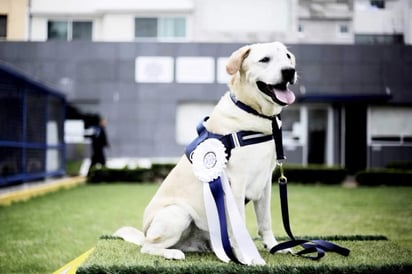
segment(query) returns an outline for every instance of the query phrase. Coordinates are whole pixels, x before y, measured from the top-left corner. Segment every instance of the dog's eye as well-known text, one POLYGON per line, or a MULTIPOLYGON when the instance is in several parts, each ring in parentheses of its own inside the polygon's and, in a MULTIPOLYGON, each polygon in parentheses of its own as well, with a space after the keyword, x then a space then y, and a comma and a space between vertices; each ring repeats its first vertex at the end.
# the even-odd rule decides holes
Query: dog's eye
POLYGON ((288 59, 291 59, 291 56, 288 52, 286 55, 288 59))
POLYGON ((269 57, 265 57, 261 59, 260 58, 259 62, 266 63, 267 63, 271 60, 270 59, 269 57))

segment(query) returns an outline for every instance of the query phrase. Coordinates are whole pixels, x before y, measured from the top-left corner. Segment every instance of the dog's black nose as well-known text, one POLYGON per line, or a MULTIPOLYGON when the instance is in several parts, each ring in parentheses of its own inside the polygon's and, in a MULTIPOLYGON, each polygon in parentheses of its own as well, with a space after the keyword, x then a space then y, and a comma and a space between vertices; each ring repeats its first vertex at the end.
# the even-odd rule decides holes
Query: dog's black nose
POLYGON ((293 83, 294 78, 295 74, 295 69, 291 68, 286 68, 288 69, 283 69, 281 70, 282 76, 284 81, 287 82, 293 83))

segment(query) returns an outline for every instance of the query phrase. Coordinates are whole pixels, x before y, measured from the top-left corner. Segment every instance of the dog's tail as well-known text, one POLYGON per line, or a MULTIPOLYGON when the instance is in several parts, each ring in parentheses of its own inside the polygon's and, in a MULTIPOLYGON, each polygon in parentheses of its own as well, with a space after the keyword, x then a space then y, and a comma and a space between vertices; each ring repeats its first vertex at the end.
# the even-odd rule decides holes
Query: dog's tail
POLYGON ((144 233, 133 227, 127 226, 126 226, 118 229, 113 235, 113 236, 117 236, 125 240, 125 241, 133 243, 140 246, 144 244, 143 243, 145 238, 144 233))

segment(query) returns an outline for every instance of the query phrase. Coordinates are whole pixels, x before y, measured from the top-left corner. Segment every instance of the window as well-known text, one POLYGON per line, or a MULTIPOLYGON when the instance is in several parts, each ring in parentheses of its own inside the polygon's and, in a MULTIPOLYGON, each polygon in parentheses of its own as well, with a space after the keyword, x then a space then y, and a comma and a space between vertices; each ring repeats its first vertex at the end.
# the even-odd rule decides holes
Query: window
POLYGON ((68 25, 66 21, 49 21, 48 24, 48 40, 67 40, 68 38, 68 25))
POLYGON ((298 37, 303 38, 305 35, 305 29, 303 24, 301 23, 299 23, 297 27, 298 37))
POLYGON ((368 144, 412 144, 412 123, 410 123, 410 118, 412 115, 412 109, 407 107, 370 107, 368 113, 368 144))
POLYGON ((301 33, 303 32, 303 27, 300 23, 298 26, 298 32, 301 33))
POLYGON ((186 19, 182 17, 166 17, 162 18, 146 17, 135 17, 135 38, 139 39, 152 38, 186 38, 186 19))
POLYGON ((304 138, 303 137, 304 134, 302 126, 301 117, 301 110, 299 106, 295 105, 284 109, 282 113, 282 125, 284 140, 285 145, 297 145, 302 144, 304 138))
POLYGON ((211 113, 214 107, 215 102, 206 103, 202 102, 182 102, 177 106, 176 117, 176 142, 180 145, 187 145, 197 137, 196 129, 200 122, 207 116, 211 113))
POLYGON ((385 9, 385 0, 371 0, 370 3, 371 6, 379 9, 385 9))
POLYGON ((345 35, 349 33, 349 28, 347 24, 340 24, 339 27, 339 33, 343 35, 345 35))
POLYGON ((135 18, 135 37, 138 38, 150 38, 157 37, 157 18, 135 18))
POLYGON ((0 15, 0 39, 5 38, 7 38, 7 15, 0 15))
POLYGON ((404 44, 404 38, 403 34, 375 34, 377 35, 371 34, 355 34, 355 44, 404 44))
POLYGON ((339 38, 342 38, 347 39, 345 38, 351 37, 350 34, 350 27, 348 23, 344 22, 342 23, 338 23, 336 27, 337 28, 337 32, 336 36, 339 38))
POLYGON ((74 40, 92 40, 92 22, 88 21, 48 21, 48 40, 65 40, 69 41, 74 40))
POLYGON ((92 38, 92 22, 72 22, 72 40, 91 40, 92 38))

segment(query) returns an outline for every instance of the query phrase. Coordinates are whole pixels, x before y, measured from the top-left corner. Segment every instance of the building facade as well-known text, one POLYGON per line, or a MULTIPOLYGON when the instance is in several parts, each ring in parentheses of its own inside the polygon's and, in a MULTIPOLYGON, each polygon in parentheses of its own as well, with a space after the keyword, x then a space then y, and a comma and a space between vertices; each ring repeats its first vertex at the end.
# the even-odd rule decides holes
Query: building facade
MULTIPOLYGON (((225 73, 224 65, 230 53, 242 45, 238 43, 140 43, 68 42, 53 41, 47 42, 0 43, 0 59, 23 69, 31 75, 48 83, 66 93, 69 102, 83 111, 99 113, 107 118, 109 139, 112 145, 108 156, 114 158, 147 158, 157 160, 167 158, 173 159, 182 154, 184 147, 195 135, 196 124, 210 112, 216 102, 227 90, 226 84, 229 79, 225 73)), ((298 83, 292 87, 298 97, 298 102, 285 110, 284 118, 285 144, 289 162, 307 164, 311 163, 348 166, 354 165, 353 169, 384 166, 389 162, 410 160, 412 153, 412 127, 409 121, 412 116, 412 83, 409 76, 412 65, 412 47, 401 45, 360 46, 344 45, 311 45, 289 44, 290 50, 296 54, 299 77, 298 83)))
POLYGON ((27 28, 28 20, 28 12, 29 8, 28 4, 28 0, 0 0, 0 41, 5 40, 13 40, 22 41, 27 40, 28 26, 27 28))
POLYGON ((305 164, 321 164, 345 166, 354 171, 367 167, 382 167, 393 161, 410 161, 412 156, 412 129, 408 120, 412 115, 412 83, 408 75, 412 68, 411 35, 411 17, 412 1, 402 0, 371 1, 363 0, 313 0, 309 1, 231 0, 220 1, 180 0, 121 1, 95 0, 84 1, 30 0, 28 7, 27 42, 0 42, 0 59, 53 86, 65 93, 70 104, 85 113, 99 113, 107 118, 109 139, 112 145, 108 156, 112 158, 148 158, 153 160, 174 159, 182 154, 184 146, 195 136, 195 126, 227 90, 226 84, 229 79, 223 67, 230 53, 245 43, 279 40, 285 42, 297 56, 299 80, 293 88, 298 96, 298 102, 285 110, 284 118, 285 144, 289 162, 305 164))
POLYGON ((256 42, 278 40, 288 43, 350 44, 357 43, 390 43, 399 42, 408 44, 412 43, 412 3, 407 0, 281 0, 274 1, 268 0, 226 0, 222 1, 216 0, 203 1, 199 0, 178 0, 174 1, 162 0, 139 1, 127 0, 118 1, 98 0, 83 1, 79 0, 30 0, 29 12, 28 40, 41 41, 52 39, 74 40, 79 39, 97 41, 118 41, 122 42, 139 41, 217 42, 256 42))

